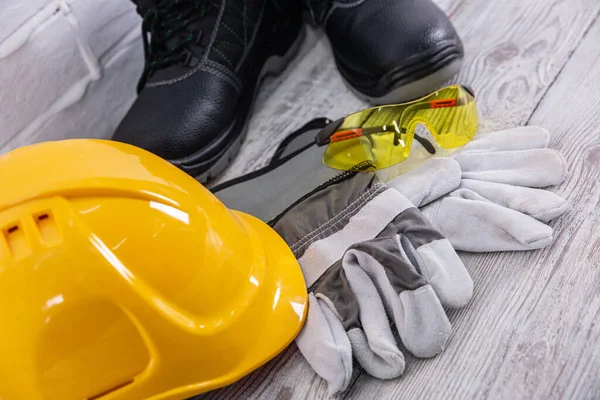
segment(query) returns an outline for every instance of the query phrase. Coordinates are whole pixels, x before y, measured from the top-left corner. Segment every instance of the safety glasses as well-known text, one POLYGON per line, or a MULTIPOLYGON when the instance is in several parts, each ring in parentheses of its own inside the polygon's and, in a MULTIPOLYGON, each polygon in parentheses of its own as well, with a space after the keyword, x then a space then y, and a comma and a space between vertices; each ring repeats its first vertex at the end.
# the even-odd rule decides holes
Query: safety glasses
POLYGON ((421 123, 427 128, 441 148, 450 149, 462 146, 470 141, 476 134, 479 122, 473 91, 462 85, 454 85, 439 90, 420 99, 405 103, 371 108, 354 113, 331 123, 318 133, 315 141, 318 146, 328 145, 323 158, 324 165, 341 170, 375 170, 390 167, 407 159, 410 153, 413 139, 418 140, 429 153, 435 154, 435 148, 428 140, 415 134, 416 127, 421 123))

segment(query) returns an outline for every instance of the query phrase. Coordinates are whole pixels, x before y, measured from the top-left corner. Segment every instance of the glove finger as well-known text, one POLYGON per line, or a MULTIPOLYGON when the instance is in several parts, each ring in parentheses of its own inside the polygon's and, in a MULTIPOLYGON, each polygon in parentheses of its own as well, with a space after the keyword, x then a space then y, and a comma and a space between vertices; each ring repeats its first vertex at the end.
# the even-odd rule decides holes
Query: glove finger
POLYGON ((471 152, 483 152, 506 151, 531 149, 540 148, 546 148, 550 140, 550 134, 546 129, 538 126, 522 126, 509 129, 478 135, 470 142, 464 146, 460 153, 471 152))
POLYGON ((398 377, 403 373, 405 365, 404 357, 399 349, 395 340, 381 299, 372 281, 357 263, 344 263, 343 269, 349 284, 358 304, 358 313, 361 325, 348 321, 347 330, 354 356, 365 370, 372 376, 382 379, 390 379, 398 377))
POLYGON ((403 247, 407 253, 412 254, 424 276, 431 285, 442 304, 452 308, 459 308, 465 306, 470 300, 473 294, 473 282, 466 268, 449 241, 445 238, 431 241, 418 247, 416 246, 421 242, 416 238, 407 235, 401 238, 403 247))
POLYGON ((383 230, 380 236, 391 236, 399 233, 401 240, 401 244, 408 256, 412 258, 426 280, 433 288, 442 304, 454 308, 462 307, 468 303, 473 294, 473 283, 467 270, 447 239, 430 223, 420 211, 415 208, 409 208, 402 213, 383 230))
POLYGON ((565 178, 567 173, 566 162, 562 154, 552 149, 532 149, 528 150, 493 152, 470 152, 457 154, 455 159, 459 162, 462 172, 462 178, 510 184, 520 186, 540 188, 560 184, 565 178))
POLYGON ((352 355, 351 346, 343 325, 340 320, 324 301, 316 298, 311 292, 308 297, 309 305, 306 321, 302 330, 296 339, 297 346, 314 371, 328 382, 328 389, 331 395, 345 390, 350 383, 352 372, 352 355))
MULTIPOLYGON (((448 196, 425 207, 421 210, 447 238, 456 250, 475 252, 527 250, 543 248, 552 242, 553 232, 552 228, 533 218, 520 212, 486 201, 467 199, 464 193, 461 197, 448 196)), ((472 196, 479 196, 475 192, 472 196)))
MULTIPOLYGON (((494 203, 526 214, 543 222, 547 222, 563 214, 568 208, 568 203, 561 197, 552 192, 545 190, 510 185, 497 183, 464 179, 460 185, 460 189, 465 189, 472 193, 474 192, 486 199, 494 203)), ((463 190, 458 190, 449 195, 455 197, 464 197, 463 190)))
POLYGON ((461 178, 461 170, 459 165, 454 159, 447 157, 441 158, 433 158, 418 168, 397 177, 386 183, 387 186, 397 190, 416 206, 419 207, 435 200, 458 188, 461 178))
POLYGON ((344 258, 344 264, 359 266, 368 276, 375 285, 384 305, 388 315, 394 319, 400 338, 408 350, 416 356, 423 358, 432 357, 438 354, 443 350, 451 332, 451 326, 440 302, 433 290, 411 264, 406 254, 402 254, 397 237, 389 237, 363 243, 348 251, 344 258))

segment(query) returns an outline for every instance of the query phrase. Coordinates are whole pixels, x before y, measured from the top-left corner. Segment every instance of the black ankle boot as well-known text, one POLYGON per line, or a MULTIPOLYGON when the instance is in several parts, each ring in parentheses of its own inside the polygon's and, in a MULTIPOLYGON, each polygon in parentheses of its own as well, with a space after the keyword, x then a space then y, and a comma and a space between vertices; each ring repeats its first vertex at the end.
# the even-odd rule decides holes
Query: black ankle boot
POLYGON ((113 139, 142 147, 166 159, 203 182, 221 172, 237 153, 243 140, 253 101, 261 79, 268 73, 280 73, 298 48, 302 29, 299 0, 137 0, 138 11, 143 18, 142 26, 146 59, 144 71, 138 85, 139 96, 114 134, 113 139))
POLYGON ((463 57, 463 48, 461 40, 446 15, 431 0, 307 0, 306 6, 314 21, 324 26, 330 41, 338 68, 345 79, 359 96, 377 104, 394 103, 418 98, 438 89, 460 70, 463 57))

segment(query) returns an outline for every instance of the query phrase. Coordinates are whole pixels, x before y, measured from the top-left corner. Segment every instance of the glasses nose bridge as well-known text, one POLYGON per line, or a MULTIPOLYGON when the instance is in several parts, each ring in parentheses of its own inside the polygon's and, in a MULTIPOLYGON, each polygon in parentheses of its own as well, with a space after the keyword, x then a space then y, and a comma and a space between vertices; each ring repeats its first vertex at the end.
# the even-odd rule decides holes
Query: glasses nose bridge
POLYGON ((399 109, 394 113, 394 117, 391 123, 395 132, 394 137, 394 146, 400 145, 401 140, 404 140, 403 136, 409 135, 409 128, 406 124, 406 118, 404 118, 405 111, 407 110, 407 105, 399 105, 399 109))

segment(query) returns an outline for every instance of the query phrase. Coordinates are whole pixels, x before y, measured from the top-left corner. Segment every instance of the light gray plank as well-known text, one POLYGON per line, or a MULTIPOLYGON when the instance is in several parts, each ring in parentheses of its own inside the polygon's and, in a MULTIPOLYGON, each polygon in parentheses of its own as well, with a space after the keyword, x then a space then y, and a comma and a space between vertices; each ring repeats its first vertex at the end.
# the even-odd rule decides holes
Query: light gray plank
MULTIPOLYGON (((536 296, 528 301, 530 308, 527 324, 523 330, 523 341, 537 341, 536 346, 546 353, 529 366, 525 363, 516 364, 514 371, 506 370, 501 376, 505 382, 517 381, 519 375, 527 373, 528 381, 542 380, 553 385, 538 389, 537 393, 546 398, 577 398, 600 399, 600 161, 600 20, 597 16, 592 28, 588 31, 584 42, 576 51, 531 118, 529 123, 547 127, 552 132, 552 147, 562 150, 569 165, 570 175, 567 181, 554 190, 571 203, 572 211, 554 224, 557 243, 546 255, 547 262, 538 262, 539 270, 533 271, 536 281, 541 277, 543 282, 529 296, 536 296)), ((507 356, 517 356, 523 351, 514 345, 507 356)), ((535 280, 529 283, 535 286, 535 280)))
MULTIPOLYGON (((467 0, 452 7, 453 20, 464 38, 468 53, 466 65, 458 80, 473 85, 478 93, 485 131, 527 123, 540 99, 546 96, 530 121, 553 129, 553 146, 564 152, 571 171, 569 179, 555 190, 570 201, 573 210, 553 224, 556 230, 554 245, 541 251, 484 255, 462 254, 476 284, 475 295, 469 306, 462 310, 450 313, 454 334, 445 353, 433 359, 419 360, 407 355, 407 371, 401 379, 383 382, 357 371, 351 390, 344 396, 350 398, 407 399, 490 398, 497 399, 600 398, 600 297, 597 293, 600 282, 600 232, 597 227, 600 220, 600 135, 598 110, 600 105, 600 48, 600 24, 596 23, 550 90, 550 86, 584 36, 599 11, 598 1, 503 1, 467 0), (583 91, 582 101, 568 90, 583 91)), ((276 145, 266 139, 279 140, 282 125, 297 125, 317 115, 340 116, 363 105, 347 93, 336 72, 323 39, 318 39, 308 54, 262 105, 251 127, 249 144, 243 150, 243 155, 228 173, 229 177, 260 165, 276 145)), ((292 345, 272 362, 230 387, 207 394, 206 398, 232 399, 243 398, 296 399, 326 397, 326 386, 309 368, 292 345)))

